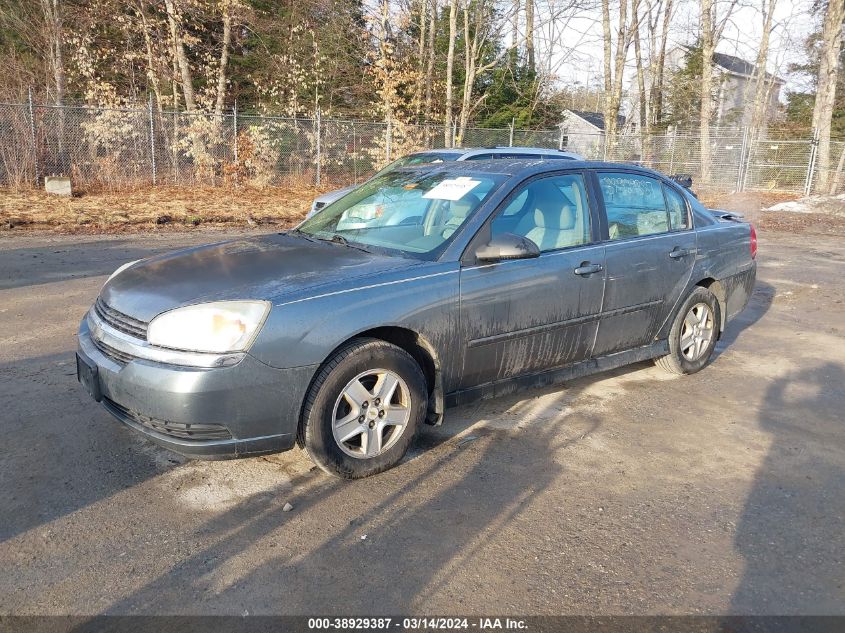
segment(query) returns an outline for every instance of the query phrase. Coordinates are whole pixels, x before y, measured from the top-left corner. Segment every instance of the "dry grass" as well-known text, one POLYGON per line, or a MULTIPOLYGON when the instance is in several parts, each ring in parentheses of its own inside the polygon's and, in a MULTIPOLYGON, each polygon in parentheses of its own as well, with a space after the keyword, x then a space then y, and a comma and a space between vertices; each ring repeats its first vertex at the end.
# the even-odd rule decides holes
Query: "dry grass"
POLYGON ((268 188, 261 189, 241 188, 160 188, 115 193, 111 192, 92 193, 71 197, 56 196, 40 191, 22 191, 0 190, 0 229, 48 229, 71 233, 117 232, 188 228, 207 225, 248 226, 265 224, 288 227, 301 220, 319 191, 311 187, 268 188))
MULTIPOLYGON (((88 193, 68 198, 47 194, 42 191, 22 191, 0 190, 0 230, 49 230, 62 233, 115 233, 172 230, 191 230, 203 227, 241 227, 265 225, 288 228, 303 218, 313 199, 321 190, 308 186, 255 188, 152 188, 132 191, 88 193)), ((772 212, 763 211, 776 203, 797 198, 795 194, 763 192, 701 194, 701 200, 707 206, 741 212, 760 229, 767 232, 796 232, 812 234, 845 234, 845 218, 823 214, 772 212)))
POLYGON ((800 195, 780 192, 744 192, 738 193, 704 194, 700 196, 702 202, 709 207, 740 212, 762 232, 784 232, 823 235, 845 235, 845 218, 825 213, 800 213, 780 211, 765 211, 769 207, 782 202, 799 199, 800 195))

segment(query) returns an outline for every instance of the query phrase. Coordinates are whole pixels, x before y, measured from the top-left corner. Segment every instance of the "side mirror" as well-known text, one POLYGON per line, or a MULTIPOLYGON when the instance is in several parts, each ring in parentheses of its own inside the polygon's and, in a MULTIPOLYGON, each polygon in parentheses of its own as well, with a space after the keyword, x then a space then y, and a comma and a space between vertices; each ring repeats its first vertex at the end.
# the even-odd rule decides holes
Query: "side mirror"
POLYGON ((532 241, 524 237, 509 233, 503 233, 495 237, 487 244, 479 248, 476 252, 477 261, 490 262, 507 260, 537 258, 540 254, 540 248, 532 241))

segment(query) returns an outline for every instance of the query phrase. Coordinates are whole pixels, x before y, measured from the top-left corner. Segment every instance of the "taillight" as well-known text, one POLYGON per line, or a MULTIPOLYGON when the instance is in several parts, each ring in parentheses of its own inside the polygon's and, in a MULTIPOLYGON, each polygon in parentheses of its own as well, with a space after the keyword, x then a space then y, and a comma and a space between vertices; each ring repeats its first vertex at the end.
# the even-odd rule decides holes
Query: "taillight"
POLYGON ((752 259, 756 258, 758 248, 757 235, 754 226, 750 224, 750 252, 752 259))

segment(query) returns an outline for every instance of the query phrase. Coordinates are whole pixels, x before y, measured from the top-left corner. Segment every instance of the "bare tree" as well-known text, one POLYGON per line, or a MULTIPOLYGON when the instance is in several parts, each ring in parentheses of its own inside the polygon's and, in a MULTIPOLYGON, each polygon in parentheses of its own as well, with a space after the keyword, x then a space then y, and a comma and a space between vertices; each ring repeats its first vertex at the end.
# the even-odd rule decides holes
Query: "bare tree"
POLYGON ((186 54, 180 26, 180 17, 177 12, 176 4, 176 0, 165 0, 165 4, 171 36, 175 59, 173 63, 178 64, 178 68, 181 75, 182 85, 182 90, 187 110, 191 112, 196 110, 196 103, 194 94, 192 74, 186 54))
POLYGON ((760 8, 762 16, 763 28, 756 61, 753 102, 749 133, 752 140, 758 137, 764 125, 770 95, 771 81, 766 70, 768 62, 770 37, 773 30, 773 18, 777 0, 761 0, 760 8))
POLYGON ((628 51, 635 31, 638 27, 639 0, 631 0, 632 21, 628 23, 628 0, 620 0, 618 7, 619 11, 615 37, 615 52, 613 47, 614 39, 611 27, 610 5, 609 0, 602 0, 602 16, 604 55, 604 87, 605 91, 603 112, 605 128, 605 142, 612 146, 615 141, 618 130, 618 119, 622 99, 623 77, 628 51))
POLYGON ((46 28, 45 29, 48 47, 49 64, 52 71, 55 93, 55 103, 60 106, 64 97, 66 85, 62 46, 63 34, 62 14, 59 0, 41 0, 41 5, 46 28))
POLYGON ((525 45, 528 69, 533 74, 536 70, 535 50, 534 37, 535 28, 534 11, 534 0, 525 0, 525 45))
POLYGON ((829 0, 826 8, 822 32, 821 51, 816 94, 812 123, 814 129, 818 135, 818 170, 817 189, 827 192, 831 181, 830 174, 830 146, 831 124, 834 105, 844 20, 845 20, 845 0, 829 0))
POLYGON ((427 122, 432 119, 432 84, 434 76, 435 54, 435 48, 437 17, 437 0, 430 0, 430 26, 428 34, 428 55, 425 78, 425 114, 427 122))
POLYGON ((702 53, 702 74, 700 86, 700 146, 701 180, 709 183, 711 176, 711 152, 710 123, 712 118, 713 104, 713 57, 717 45, 721 38, 724 28, 731 16, 737 4, 737 0, 726 0, 724 9, 720 12, 719 0, 700 0, 700 38, 702 53))
POLYGON ((220 9, 222 13, 223 34, 217 80, 216 99, 214 113, 219 118, 222 114, 225 98, 226 91, 227 69, 232 33, 232 11, 233 9, 231 0, 222 0, 220 4, 220 9))
POLYGON ((457 22, 458 0, 451 0, 450 7, 449 30, 449 37, 447 57, 446 82, 446 97, 444 123, 444 146, 451 147, 453 142, 452 133, 453 103, 453 82, 455 47, 455 42, 457 35, 457 22))
POLYGON ((424 75, 426 64, 426 47, 427 41, 426 36, 428 7, 426 0, 420 0, 419 5, 419 28, 418 49, 417 72, 418 79, 415 86, 414 95, 414 104, 415 118, 419 124, 420 113, 422 105, 423 89, 423 83, 422 79, 424 75))
POLYGON ((662 120, 666 51, 670 26, 674 8, 673 0, 657 0, 656 4, 650 1, 648 10, 649 18, 647 22, 650 44, 650 60, 651 66, 649 96, 646 102, 647 120, 650 129, 662 120), (658 33, 658 26, 662 18, 662 22, 658 33))

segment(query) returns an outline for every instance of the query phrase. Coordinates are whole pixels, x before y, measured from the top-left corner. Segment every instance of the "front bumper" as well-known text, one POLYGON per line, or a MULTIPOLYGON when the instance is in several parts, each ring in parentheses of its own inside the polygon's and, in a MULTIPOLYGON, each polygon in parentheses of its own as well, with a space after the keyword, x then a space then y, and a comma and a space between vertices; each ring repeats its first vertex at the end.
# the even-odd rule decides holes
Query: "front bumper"
POLYGON ((284 451, 293 447, 302 403, 316 366, 281 369, 272 368, 246 353, 237 364, 224 367, 206 368, 160 363, 143 359, 117 359, 104 353, 93 340, 87 319, 83 319, 78 335, 78 352, 82 363, 95 367, 95 388, 105 408, 118 419, 160 445, 190 457, 213 459, 240 457, 284 451))

